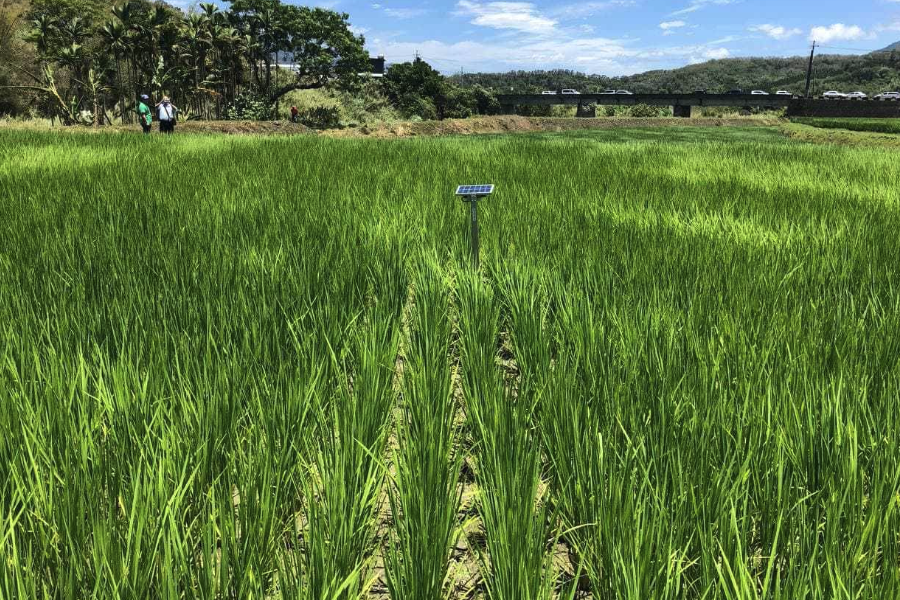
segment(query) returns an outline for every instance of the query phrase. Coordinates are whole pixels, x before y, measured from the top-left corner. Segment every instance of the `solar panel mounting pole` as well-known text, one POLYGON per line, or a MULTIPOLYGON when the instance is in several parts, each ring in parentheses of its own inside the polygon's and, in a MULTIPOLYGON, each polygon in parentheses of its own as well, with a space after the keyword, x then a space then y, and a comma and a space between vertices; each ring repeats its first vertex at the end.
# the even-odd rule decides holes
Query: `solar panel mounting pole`
POLYGON ((471 242, 474 267, 476 271, 479 269, 479 232, 477 210, 477 205, 478 197, 472 194, 469 198, 471 221, 471 242))
POLYGON ((464 185, 458 186, 455 195, 461 198, 462 201, 470 204, 471 240, 471 244, 473 260, 473 265, 477 271, 479 267, 479 256, 480 252, 478 219, 477 210, 478 201, 492 194, 494 190, 494 185, 490 184, 484 185, 464 185))

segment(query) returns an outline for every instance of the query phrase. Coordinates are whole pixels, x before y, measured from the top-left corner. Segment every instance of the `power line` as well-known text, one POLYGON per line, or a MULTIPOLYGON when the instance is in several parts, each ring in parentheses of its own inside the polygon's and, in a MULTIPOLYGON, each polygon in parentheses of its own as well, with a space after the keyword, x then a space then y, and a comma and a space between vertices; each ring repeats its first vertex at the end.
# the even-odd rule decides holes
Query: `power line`
POLYGON ((826 48, 840 50, 861 52, 874 53, 888 53, 894 50, 880 49, 865 49, 855 48, 839 47, 827 45, 818 44, 818 47, 822 48, 826 48))

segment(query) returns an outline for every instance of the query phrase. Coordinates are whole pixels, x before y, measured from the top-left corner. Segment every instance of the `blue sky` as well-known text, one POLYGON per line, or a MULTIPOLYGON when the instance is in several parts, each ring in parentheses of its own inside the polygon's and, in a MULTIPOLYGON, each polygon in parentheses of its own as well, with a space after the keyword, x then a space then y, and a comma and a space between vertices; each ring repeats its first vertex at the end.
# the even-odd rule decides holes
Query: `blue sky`
POLYGON ((677 67, 716 58, 750 56, 788 56, 808 53, 812 38, 823 44, 822 53, 855 53, 883 47, 900 39, 900 0, 859 0, 855 2, 832 0, 593 0, 538 0, 526 2, 495 2, 483 0, 427 0, 419 3, 406 0, 319 0, 318 4, 350 14, 354 30, 364 35, 371 53, 385 55, 390 63, 411 60, 416 52, 443 72, 568 68, 584 72, 617 75, 677 67))

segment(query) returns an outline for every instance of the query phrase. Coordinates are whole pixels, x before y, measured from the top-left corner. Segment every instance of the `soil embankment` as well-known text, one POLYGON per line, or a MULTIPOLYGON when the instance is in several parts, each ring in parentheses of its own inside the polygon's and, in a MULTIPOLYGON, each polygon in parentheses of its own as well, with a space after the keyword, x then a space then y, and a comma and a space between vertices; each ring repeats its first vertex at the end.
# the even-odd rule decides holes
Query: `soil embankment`
MULTIPOLYGON (((358 127, 317 131, 300 124, 283 121, 184 121, 177 124, 176 133, 201 133, 243 135, 319 135, 338 138, 399 138, 425 136, 464 135, 541 132, 558 132, 574 130, 636 128, 751 126, 773 126, 779 123, 778 119, 753 117, 680 119, 676 118, 556 118, 510 116, 498 116, 432 121, 379 123, 362 125, 358 127)), ((82 127, 51 127, 45 124, 9 121, 0 121, 0 128, 78 132, 105 132, 140 133, 139 127, 126 125, 105 126, 100 128, 82 127)))

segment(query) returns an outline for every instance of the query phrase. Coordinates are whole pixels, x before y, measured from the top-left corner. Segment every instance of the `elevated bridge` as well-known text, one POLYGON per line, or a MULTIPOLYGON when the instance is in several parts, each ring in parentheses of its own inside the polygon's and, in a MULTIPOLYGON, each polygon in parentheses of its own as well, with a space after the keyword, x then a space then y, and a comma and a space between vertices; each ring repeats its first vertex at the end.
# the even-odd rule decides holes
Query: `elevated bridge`
POLYGON ((538 106, 561 105, 583 106, 592 104, 597 105, 630 106, 641 104, 652 106, 671 106, 676 117, 690 117, 692 107, 782 108, 790 106, 794 97, 783 95, 723 94, 601 94, 588 94, 505 94, 497 96, 503 112, 509 114, 514 112, 516 106, 538 106))

